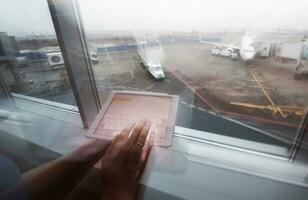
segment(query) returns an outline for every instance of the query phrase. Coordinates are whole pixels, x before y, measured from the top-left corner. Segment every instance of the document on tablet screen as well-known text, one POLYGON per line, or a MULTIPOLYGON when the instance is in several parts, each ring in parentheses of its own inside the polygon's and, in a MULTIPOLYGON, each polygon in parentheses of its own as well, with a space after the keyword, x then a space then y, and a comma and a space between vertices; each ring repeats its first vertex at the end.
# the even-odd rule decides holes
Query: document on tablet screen
POLYGON ((93 134, 93 135, 98 137, 106 135, 113 137, 120 133, 122 129, 132 124, 144 119, 151 121, 151 127, 150 132, 154 131, 155 135, 155 143, 159 144, 164 143, 170 138, 169 132, 172 119, 172 109, 173 97, 167 95, 163 96, 155 95, 147 95, 137 94, 123 93, 119 92, 114 94, 108 104, 105 108, 104 113, 93 134))

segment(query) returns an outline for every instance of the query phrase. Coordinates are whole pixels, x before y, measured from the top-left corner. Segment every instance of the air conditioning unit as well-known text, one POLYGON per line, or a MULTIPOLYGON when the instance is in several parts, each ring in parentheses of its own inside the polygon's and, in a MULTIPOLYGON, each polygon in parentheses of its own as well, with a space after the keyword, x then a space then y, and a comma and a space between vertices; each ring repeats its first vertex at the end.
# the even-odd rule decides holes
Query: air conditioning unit
POLYGON ((52 66, 59 65, 63 65, 64 63, 63 57, 61 52, 53 52, 51 53, 47 53, 47 56, 48 64, 52 66))

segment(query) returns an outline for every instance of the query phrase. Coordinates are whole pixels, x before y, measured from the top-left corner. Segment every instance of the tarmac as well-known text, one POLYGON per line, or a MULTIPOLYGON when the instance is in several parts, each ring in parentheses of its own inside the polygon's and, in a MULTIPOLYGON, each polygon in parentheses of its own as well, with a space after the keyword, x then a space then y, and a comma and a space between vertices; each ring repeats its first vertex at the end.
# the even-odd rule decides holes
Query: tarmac
MULTIPOLYGON (((179 115, 177 124, 189 128, 242 138, 256 141, 273 141, 269 143, 277 141, 290 144, 296 135, 298 127, 308 103, 308 80, 293 80, 293 71, 296 66, 276 63, 272 60, 256 58, 251 64, 245 65, 240 61, 234 61, 224 58, 210 55, 210 47, 196 43, 187 43, 162 46, 164 50, 164 60, 163 64, 166 75, 165 80, 154 80, 150 74, 138 61, 136 52, 119 52, 99 55, 100 64, 94 66, 98 90, 103 103, 111 90, 125 90, 159 92, 180 95, 179 115), (221 126, 221 116, 236 120, 241 123, 232 126, 237 126, 233 131, 222 131, 221 126), (246 125, 252 134, 242 134, 246 131, 239 131, 238 126, 242 123, 246 125), (254 127, 256 130, 249 129, 254 127), (264 132, 269 133, 265 136, 264 132)), ((225 121, 224 126, 230 122, 225 121)))

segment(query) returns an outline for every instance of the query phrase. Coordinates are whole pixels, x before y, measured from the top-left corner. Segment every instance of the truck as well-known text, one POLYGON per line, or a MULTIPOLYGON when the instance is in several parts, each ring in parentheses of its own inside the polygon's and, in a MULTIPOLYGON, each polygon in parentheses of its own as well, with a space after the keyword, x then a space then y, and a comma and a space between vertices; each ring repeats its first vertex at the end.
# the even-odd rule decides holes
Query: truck
POLYGON ((142 45, 138 45, 142 47, 138 48, 138 56, 140 60, 141 65, 145 67, 149 73, 153 76, 154 79, 159 80, 164 79, 165 77, 165 75, 162 64, 163 62, 163 50, 159 44, 159 47, 147 47, 147 45, 146 44, 142 45))

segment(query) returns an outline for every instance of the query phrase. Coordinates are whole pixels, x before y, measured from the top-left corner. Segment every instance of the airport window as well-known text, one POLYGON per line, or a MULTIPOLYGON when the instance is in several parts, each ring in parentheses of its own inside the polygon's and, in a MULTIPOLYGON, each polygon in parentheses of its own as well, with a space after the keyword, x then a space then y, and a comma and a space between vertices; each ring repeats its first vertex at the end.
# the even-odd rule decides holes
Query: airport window
POLYGON ((258 1, 240 1, 241 6, 248 8, 234 13, 232 9, 225 10, 223 16, 233 16, 228 20, 222 18, 220 8, 235 7, 231 1, 221 1, 209 2, 205 5, 200 1, 131 1, 124 3, 120 1, 92 1, 80 0, 80 9, 86 32, 88 45, 95 56, 96 62, 93 66, 98 90, 103 104, 110 91, 114 90, 145 91, 166 93, 179 95, 180 99, 177 126, 185 128, 248 140, 290 148, 294 141, 300 128, 301 120, 305 115, 308 101, 307 72, 307 64, 305 59, 307 42, 305 35, 308 29, 304 21, 306 11, 291 1, 285 1, 282 5, 276 1, 272 1, 262 7, 258 1), (287 20, 281 20, 286 18, 287 8, 293 9, 296 14, 287 20))
POLYGON ((76 105, 74 97, 65 66, 64 60, 59 45, 49 10, 47 1, 34 1, 26 2, 16 0, 8 2, 1 2, 1 11, 0 16, 1 20, 0 37, 0 71, 5 85, 10 92, 70 105, 76 105))
MULTIPOLYGON (((155 111, 155 117, 151 118, 157 131, 155 145, 150 154, 141 184, 167 194, 182 192, 178 196, 192 195, 189 199, 204 198, 203 191, 215 198, 219 195, 233 197, 243 195, 248 198, 242 187, 250 186, 247 191, 255 190, 270 198, 286 193, 302 195, 289 189, 284 193, 268 188, 279 188, 279 184, 297 186, 301 189, 307 189, 308 113, 308 48, 307 3, 275 0, 263 4, 256 0, 240 0, 236 3, 226 0, 207 1, 197 0, 90 0, 12 0, 0 3, 0 154, 13 160, 23 172, 66 154, 90 141, 101 142, 92 140, 104 134, 111 139, 122 130, 122 126, 140 119, 131 107, 137 106, 140 115, 149 107, 142 107, 144 102, 150 102, 155 111), (233 185, 234 179, 239 183, 234 187, 223 187, 228 184, 233 185), (274 184, 263 185, 259 178, 274 184), (116 120, 110 112, 117 110, 116 120), (160 137, 164 129, 168 129, 164 137, 160 137), (246 179, 246 175, 252 176, 253 181, 246 179), (157 102, 153 100, 155 95, 160 98, 157 102)), ((97 190, 86 180, 81 186, 92 191, 97 190)), ((80 159, 73 159, 74 164, 85 160, 83 155, 80 159)))
MULTIPOLYGON (((57 16, 56 22, 51 19, 50 6, 56 14, 57 8, 52 4, 53 0, 45 1, 31 0, 32 4, 20 8, 20 12, 8 12, 15 9, 15 5, 24 3, 16 0, 4 6, 8 10, 0 13, 2 19, 10 15, 10 23, 3 22, 0 36, 1 70, 2 84, 11 92, 67 104, 75 105, 79 103, 84 127, 88 127, 111 92, 117 90, 167 93, 180 96, 176 130, 182 134, 191 131, 191 136, 204 139, 211 134, 278 146, 288 149, 297 141, 303 119, 307 112, 308 93, 307 84, 307 28, 300 22, 293 23, 278 20, 285 13, 276 9, 274 3, 257 9, 261 16, 270 16, 272 23, 263 26, 264 17, 245 19, 246 27, 235 22, 229 29, 225 21, 217 20, 215 11, 207 12, 221 6, 224 1, 212 2, 205 9, 201 2, 197 1, 179 3, 174 0, 164 1, 135 1, 123 4, 123 1, 91 1, 79 0, 78 15, 81 20, 77 22, 84 26, 87 41, 85 46, 80 40, 75 45, 73 38, 79 38, 78 33, 74 37, 65 23, 57 23, 62 15, 57 16), (64 54, 59 48, 63 46, 71 45, 71 49, 65 55, 76 65, 68 67, 63 58, 64 54), (88 87, 81 87, 93 68, 96 80, 90 83, 88 87), (75 85, 70 84, 67 68, 72 69, 71 76, 79 82, 75 85), (80 52, 78 63, 73 56, 76 48, 80 52), (170 5, 179 5, 176 9, 169 11, 170 5), (98 91, 99 98, 94 97, 96 92, 88 92, 94 89, 98 91), (61 36, 60 42, 55 30, 54 24, 61 36), (38 18, 30 13, 40 13, 42 17, 38 18), (250 20, 258 20, 256 27, 250 20), (74 94, 72 89, 80 84, 74 94), (85 57, 91 62, 87 64, 85 57), (158 11, 160 15, 152 14, 158 11), (277 19, 280 24, 277 29, 277 19)), ((282 10, 292 4, 294 10, 298 9, 289 0, 280 6, 282 10)), ((297 15, 293 20, 305 15, 305 11, 299 10, 297 15)), ((235 21, 243 20, 234 15, 235 21)), ((246 2, 242 2, 243 6, 248 6, 246 2)))

